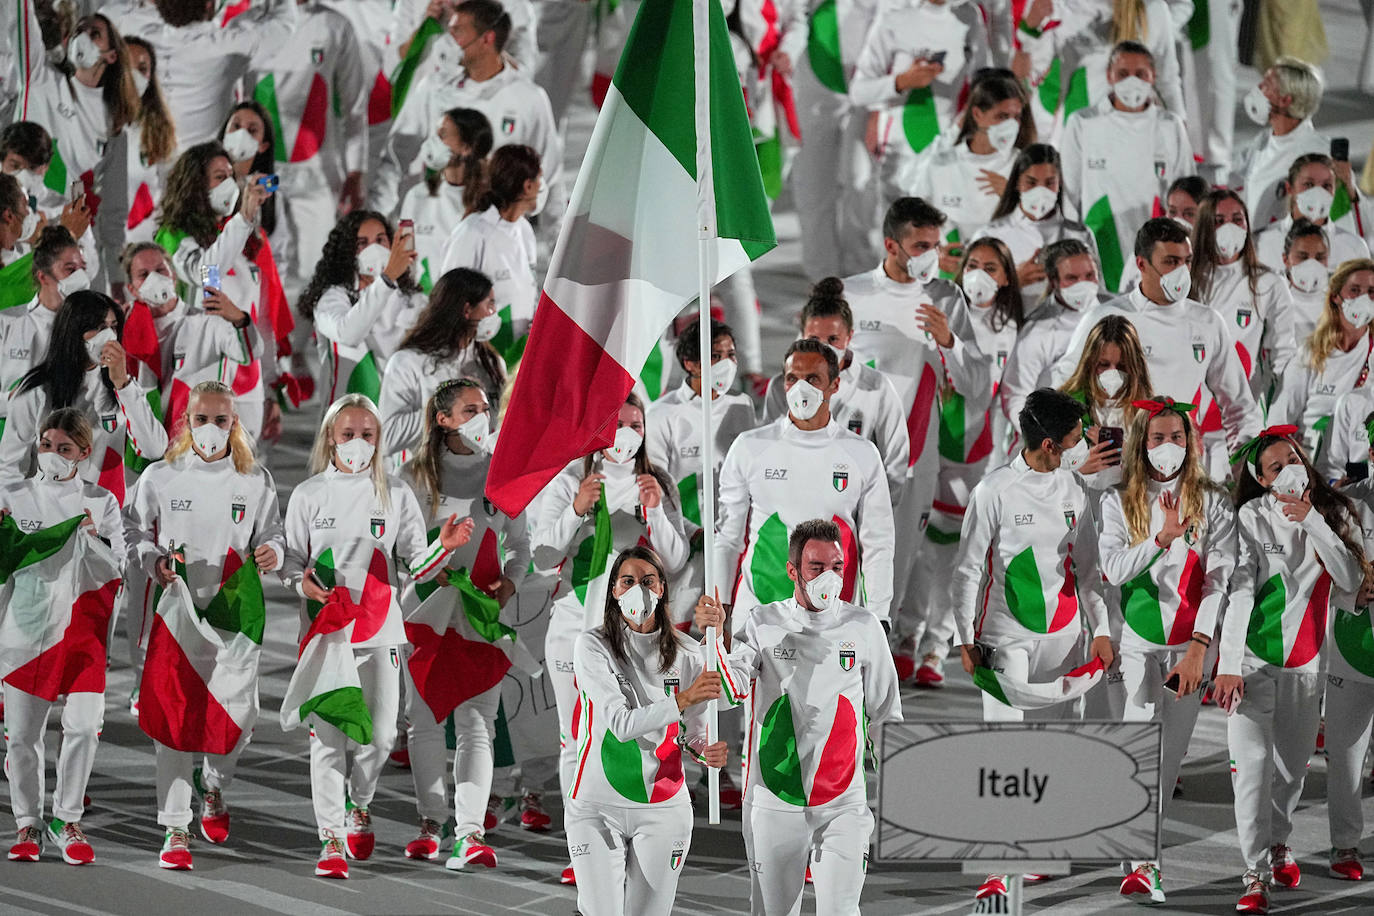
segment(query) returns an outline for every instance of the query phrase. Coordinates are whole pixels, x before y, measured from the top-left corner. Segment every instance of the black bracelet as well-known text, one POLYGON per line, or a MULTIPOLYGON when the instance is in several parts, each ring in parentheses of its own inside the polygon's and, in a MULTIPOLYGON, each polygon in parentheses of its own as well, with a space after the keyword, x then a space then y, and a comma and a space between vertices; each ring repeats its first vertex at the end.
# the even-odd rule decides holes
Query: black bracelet
POLYGON ((1210 647, 1211 640, 1199 636, 1195 634, 1189 640, 1199 644, 1206 648, 1210 647))

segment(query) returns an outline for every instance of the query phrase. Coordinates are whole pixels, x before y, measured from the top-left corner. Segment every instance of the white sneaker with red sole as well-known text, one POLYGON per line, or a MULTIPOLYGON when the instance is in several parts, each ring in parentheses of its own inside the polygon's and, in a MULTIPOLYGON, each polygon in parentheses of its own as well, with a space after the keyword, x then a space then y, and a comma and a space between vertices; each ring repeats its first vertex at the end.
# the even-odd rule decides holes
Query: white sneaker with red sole
POLYGON ((1119 891, 1122 896, 1132 897, 1139 895, 1149 899, 1143 899, 1137 902, 1155 904, 1163 904, 1166 900, 1162 885, 1162 876, 1158 867, 1152 863, 1143 863, 1124 878, 1119 891))
POLYGON ((933 689, 943 688, 945 679, 943 675, 944 661, 943 657, 936 655, 928 655, 923 658, 921 665, 916 670, 914 676, 915 685, 920 688, 933 689))
POLYGON ((1246 887, 1235 908, 1236 912, 1250 914, 1269 914, 1269 888, 1257 872, 1247 872, 1242 880, 1246 887))
POLYGON ((61 850, 64 861, 68 864, 77 866, 91 863, 94 859, 93 849, 79 824, 74 822, 64 822, 55 818, 48 824, 48 838, 61 850))
POLYGON ((1358 848, 1337 849, 1333 848, 1330 854, 1329 876, 1342 880, 1357 881, 1362 880, 1363 874, 1363 867, 1361 858, 1358 848))
POLYGON ((521 812, 520 819, 522 829, 537 832, 543 832, 548 830, 552 820, 543 809, 540 793, 526 793, 520 801, 521 812))
POLYGON ((494 850, 485 843, 483 834, 472 833, 455 843, 453 852, 445 864, 448 870, 461 870, 472 864, 493 869, 497 864, 497 858, 494 850))
POLYGON ((171 870, 193 870, 193 861, 190 849, 190 832, 185 828, 179 827, 169 829, 165 835, 164 842, 159 858, 159 868, 171 870))
POLYGON ((10 861, 37 862, 40 857, 42 845, 42 831, 34 825, 18 829, 16 842, 9 850, 8 857, 10 861))
POLYGON ((1284 887, 1294 888, 1298 887, 1301 881, 1301 870, 1292 853, 1291 848, 1281 844, 1275 844, 1270 851, 1271 871, 1273 882, 1284 887))
POLYGON ((201 796, 202 805, 201 809, 200 832, 206 840, 216 845, 224 843, 228 838, 230 830, 230 815, 229 810, 223 800, 222 791, 216 787, 205 787, 202 780, 202 771, 197 767, 193 772, 193 784, 201 796))
POLYGON ((432 860, 437 859, 439 852, 439 845, 442 838, 443 825, 433 819, 423 818, 420 822, 420 830, 418 836, 407 844, 404 852, 406 857, 414 859, 432 860))

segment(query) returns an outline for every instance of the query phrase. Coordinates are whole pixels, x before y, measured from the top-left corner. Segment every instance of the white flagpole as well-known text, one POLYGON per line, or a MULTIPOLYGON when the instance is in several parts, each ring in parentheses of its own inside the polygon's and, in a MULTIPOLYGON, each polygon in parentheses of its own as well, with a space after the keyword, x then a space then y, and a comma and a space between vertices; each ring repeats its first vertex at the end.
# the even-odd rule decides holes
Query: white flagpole
MULTIPOLYGON (((702 465, 700 502, 705 565, 704 594, 715 595, 714 554, 715 535, 714 486, 714 441, 712 421, 712 388, 710 298, 716 267, 714 260, 717 232, 712 167, 710 99, 710 55, 709 0, 693 0, 694 85, 699 245, 699 324, 702 418, 702 439, 700 453, 702 465)), ((708 768, 708 824, 720 824, 719 769, 708 768)), ((710 699, 707 709, 707 744, 719 741, 718 702, 710 699)), ((716 627, 706 629, 705 662, 707 671, 717 671, 716 627)))

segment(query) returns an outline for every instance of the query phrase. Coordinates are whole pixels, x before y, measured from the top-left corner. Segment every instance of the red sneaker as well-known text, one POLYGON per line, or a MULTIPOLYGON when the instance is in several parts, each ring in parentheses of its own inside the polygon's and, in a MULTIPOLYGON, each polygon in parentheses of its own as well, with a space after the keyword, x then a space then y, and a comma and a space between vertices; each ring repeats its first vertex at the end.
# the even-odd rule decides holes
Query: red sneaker
POLYGON ((15 861, 35 862, 39 861, 41 850, 41 830, 35 826, 28 826, 19 830, 17 834, 17 842, 9 849, 8 860, 15 861))
POLYGON ((439 842, 442 837, 442 825, 432 819, 422 818, 420 822, 420 831, 418 836, 405 846, 405 856, 414 859, 435 860, 438 856, 439 842))
POLYGON ((164 842, 159 859, 159 866, 164 869, 173 870, 193 870, 193 864, 192 855, 189 848, 190 838, 189 831, 184 827, 170 828, 165 835, 164 842))
POLYGON ((1119 892, 1123 896, 1144 895, 1150 899, 1139 902, 1164 903, 1166 899, 1162 886, 1162 877, 1158 868, 1153 863, 1143 863, 1123 879, 1119 892))
POLYGON ((407 747, 402 746, 392 751, 389 756, 389 760, 392 765, 402 769, 410 769, 411 765, 409 752, 407 747))
POLYGON ((916 669, 915 659, 910 655, 903 653, 896 653, 894 652, 892 656, 897 673, 899 681, 903 682, 912 677, 916 669))
POLYGON ((742 806, 742 793, 733 780, 728 769, 721 769, 719 779, 720 807, 724 810, 739 810, 742 806))
POLYGON ((571 864, 563 869, 560 879, 560 883, 566 885, 576 885, 575 872, 571 864))
POLYGON ((319 877, 343 879, 348 878, 348 865, 346 857, 344 844, 338 837, 331 833, 327 833, 322 845, 322 852, 315 868, 315 875, 319 877))
POLYGON ((205 839, 214 844, 222 844, 227 840, 230 830, 230 813, 223 800, 221 790, 217 788, 206 789, 203 795, 200 828, 201 832, 205 839))
POLYGON ((814 882, 809 864, 805 873, 805 885, 813 885, 814 882))
POLYGON ((449 870, 461 870, 470 864, 491 868, 496 867, 497 859, 495 852, 491 847, 485 844, 483 835, 479 833, 473 833, 455 843, 452 854, 445 864, 449 870))
POLYGON ((551 819, 542 808, 540 793, 526 793, 521 801, 521 827, 532 832, 544 832, 548 830, 551 823, 551 819))
POLYGON ((985 899, 991 897, 1002 897, 1007 896, 1006 875, 990 875, 980 887, 975 895, 976 899, 985 899))
POLYGON ((937 689, 943 687, 945 680, 943 676, 944 659, 937 655, 928 655, 923 658, 921 665, 915 670, 915 683, 918 688, 937 689))
POLYGON ((348 813, 347 843, 348 855, 356 860, 367 860, 372 854, 375 847, 375 835, 371 827, 370 816, 367 808, 361 807, 353 807, 348 813))
POLYGON ((1358 848, 1337 849, 1333 848, 1330 855, 1329 875, 1334 878, 1353 881, 1360 881, 1363 876, 1363 866, 1358 848))
POLYGON ((1267 886, 1256 872, 1247 872, 1243 879, 1246 884, 1246 890, 1236 904, 1236 912, 1250 914, 1269 914, 1269 892, 1267 886))
POLYGON ((1271 871, 1274 882, 1285 887, 1295 888, 1299 886, 1301 879, 1300 867, 1293 856, 1290 848, 1281 844, 1277 844, 1271 848, 1271 871))
POLYGON ((64 822, 55 818, 48 825, 48 838, 61 849, 64 861, 71 865, 82 865, 91 863, 94 859, 93 850, 80 825, 74 822, 64 822))

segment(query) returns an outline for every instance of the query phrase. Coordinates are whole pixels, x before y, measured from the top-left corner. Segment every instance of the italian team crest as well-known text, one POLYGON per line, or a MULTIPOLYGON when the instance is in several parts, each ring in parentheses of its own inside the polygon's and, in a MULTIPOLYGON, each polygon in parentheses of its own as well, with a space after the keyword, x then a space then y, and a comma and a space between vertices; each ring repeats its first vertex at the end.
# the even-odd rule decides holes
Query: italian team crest
POLYGON ((319 66, 323 64, 325 55, 324 48, 322 47, 312 47, 310 52, 311 60, 314 65, 319 66))
POLYGON ((847 489, 849 481, 849 477, 846 466, 834 468, 832 475, 832 485, 835 491, 839 492, 843 492, 847 489))
POLYGON ((246 505, 243 503, 235 503, 231 504, 231 519, 235 524, 239 524, 244 520, 246 513, 246 505))
POLYGON ((503 117, 501 128, 503 133, 508 136, 513 135, 516 124, 515 117, 503 117))
POLYGON ((1197 523, 1192 523, 1186 528, 1183 534, 1183 539, 1186 546, 1195 546, 1199 540, 1199 533, 1197 523))
POLYGON ((997 350, 997 362, 998 368, 1004 368, 1008 355, 1008 351, 1004 350, 997 350))
POLYGON ((186 358, 186 353, 177 353, 174 358, 176 370, 180 371, 184 366, 186 358))
POLYGON ((678 870, 684 858, 684 851, 681 847, 677 847, 672 850, 670 861, 670 868, 674 871, 678 870))
POLYGON ((1193 343, 1192 348, 1193 354, 1196 362, 1201 363, 1206 359, 1206 346, 1202 343, 1193 343))
POLYGON ((842 642, 839 647, 838 656, 839 664, 842 670, 847 672, 852 670, 855 665, 855 652, 854 643, 850 642, 842 642))
POLYGON ((107 433, 114 433, 117 428, 117 418, 115 414, 100 415, 100 424, 102 429, 107 433))
POLYGON ((370 530, 374 538, 381 539, 384 535, 386 527, 384 518, 373 517, 370 521, 370 530))
POLYGON ((1067 527, 1071 530, 1076 529, 1076 511, 1069 509, 1064 511, 1064 517, 1067 527))
POLYGON ((395 668, 399 668, 399 651, 397 647, 391 647, 389 653, 390 661, 394 669, 395 668))
POLYGON ((848 421, 847 426, 848 430, 862 437, 863 421, 861 416, 855 416, 848 421))
POLYGON ((919 522, 919 530, 924 531, 927 526, 930 514, 929 512, 922 512, 919 522))
POLYGON ((674 696, 679 692, 680 684, 680 679, 676 677, 671 678, 665 678, 663 682, 665 694, 668 696, 674 696))
POLYGON ((1252 311, 1248 309, 1237 309, 1236 314, 1236 323, 1241 328, 1249 328, 1252 318, 1252 311))
POLYGON ((1162 181, 1166 177, 1167 171, 1167 164, 1165 160, 1154 160, 1154 168, 1157 178, 1162 181))

